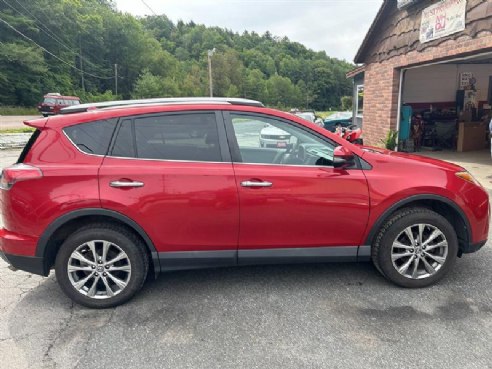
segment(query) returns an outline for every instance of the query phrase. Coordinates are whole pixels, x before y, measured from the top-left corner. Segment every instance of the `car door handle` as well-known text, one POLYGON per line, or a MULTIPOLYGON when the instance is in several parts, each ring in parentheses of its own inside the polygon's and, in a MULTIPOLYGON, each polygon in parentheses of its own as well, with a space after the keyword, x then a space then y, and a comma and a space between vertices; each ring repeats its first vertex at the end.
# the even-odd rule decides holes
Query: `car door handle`
POLYGON ((113 181, 111 182, 110 183, 110 187, 119 188, 124 188, 139 187, 143 187, 144 185, 144 183, 143 182, 135 181, 113 181))
POLYGON ((242 187, 255 187, 262 188, 271 187, 274 185, 270 182, 262 181, 261 182, 249 181, 245 181, 241 182, 241 184, 242 187))

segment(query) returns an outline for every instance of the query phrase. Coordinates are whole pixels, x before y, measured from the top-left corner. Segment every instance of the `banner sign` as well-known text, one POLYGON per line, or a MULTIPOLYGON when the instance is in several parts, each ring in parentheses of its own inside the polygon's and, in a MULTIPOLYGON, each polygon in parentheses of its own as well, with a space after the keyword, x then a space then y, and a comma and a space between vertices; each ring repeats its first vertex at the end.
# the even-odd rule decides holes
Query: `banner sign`
POLYGON ((423 43, 435 40, 464 30, 466 23, 466 0, 442 0, 437 3, 423 10, 421 18, 420 38, 420 42, 423 43))
POLYGON ((414 4, 422 0, 397 0, 397 5, 398 9, 402 9, 409 6, 414 4))

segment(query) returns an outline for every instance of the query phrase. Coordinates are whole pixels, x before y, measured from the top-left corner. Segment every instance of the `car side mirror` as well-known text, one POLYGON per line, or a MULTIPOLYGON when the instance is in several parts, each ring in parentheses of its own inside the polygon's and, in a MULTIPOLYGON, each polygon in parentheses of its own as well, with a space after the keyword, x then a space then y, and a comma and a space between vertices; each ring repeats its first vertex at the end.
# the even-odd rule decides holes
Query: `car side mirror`
POLYGON ((355 156, 353 152, 347 148, 346 148, 342 146, 339 146, 334 149, 333 156, 333 162, 334 168, 339 168, 344 169, 342 168, 352 167, 355 163, 355 156))

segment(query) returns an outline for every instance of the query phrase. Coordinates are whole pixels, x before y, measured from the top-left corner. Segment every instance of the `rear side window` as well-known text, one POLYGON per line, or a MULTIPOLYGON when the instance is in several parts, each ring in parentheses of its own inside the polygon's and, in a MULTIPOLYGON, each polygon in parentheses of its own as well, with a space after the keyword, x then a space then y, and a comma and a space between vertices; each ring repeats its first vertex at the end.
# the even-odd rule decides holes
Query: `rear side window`
POLYGON ((189 113, 191 114, 168 115, 137 118, 133 120, 133 128, 129 121, 123 121, 112 152, 112 156, 129 157, 135 157, 145 159, 174 160, 209 162, 222 162, 215 113, 189 113), (134 149, 132 143, 136 144, 134 149))
POLYGON ((89 123, 85 123, 79 124, 65 128, 64 131, 71 141, 82 151, 89 154, 106 155, 116 123, 116 120, 103 120, 89 123))

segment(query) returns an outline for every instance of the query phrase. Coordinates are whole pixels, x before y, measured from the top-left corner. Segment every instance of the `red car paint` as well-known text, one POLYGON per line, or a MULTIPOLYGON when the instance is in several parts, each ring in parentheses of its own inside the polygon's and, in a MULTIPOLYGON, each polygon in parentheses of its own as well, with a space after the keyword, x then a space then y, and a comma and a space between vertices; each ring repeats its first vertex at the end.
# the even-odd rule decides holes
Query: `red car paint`
POLYGON ((0 230, 0 252, 11 255, 38 256, 40 240, 47 229, 63 216, 77 210, 92 209, 110 210, 123 215, 142 228, 155 246, 157 252, 237 250, 367 245, 370 235, 381 226, 378 222, 392 206, 415 196, 438 196, 447 200, 463 212, 470 227, 470 245, 487 240, 490 213, 488 195, 483 188, 457 177, 454 173, 464 170, 455 165, 435 160, 356 146, 341 137, 289 114, 266 108, 230 105, 199 104, 195 105, 156 105, 92 111, 73 115, 62 115, 25 123, 41 132, 23 159, 22 163, 40 169, 42 177, 17 182, 8 190, 0 190, 0 209, 2 213, 4 228, 0 230), (77 149, 61 130, 66 127, 96 120, 165 112, 206 111, 225 112, 251 112, 284 119, 327 138, 341 146, 340 152, 353 153, 367 162, 369 167, 359 170, 325 167, 313 167, 232 163, 179 162, 122 158, 87 154, 77 149), (115 181, 144 181, 146 186, 139 188, 111 188, 108 183, 115 181), (273 188, 243 188, 240 182, 251 181, 274 181, 273 188))

